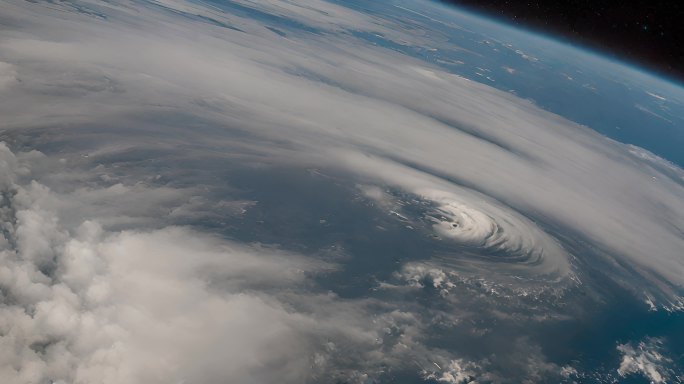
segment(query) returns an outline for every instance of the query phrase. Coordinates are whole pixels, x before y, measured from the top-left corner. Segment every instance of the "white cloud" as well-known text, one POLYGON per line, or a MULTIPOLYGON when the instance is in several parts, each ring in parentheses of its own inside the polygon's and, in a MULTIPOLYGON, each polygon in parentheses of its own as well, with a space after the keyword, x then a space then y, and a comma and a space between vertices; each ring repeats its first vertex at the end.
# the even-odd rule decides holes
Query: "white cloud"
MULTIPOLYGON (((29 169, 26 159, 41 160, 40 155, 12 154, 2 143, 0 163, 5 164, 2 219, 4 224, 0 247, 0 287, 3 303, 0 313, 0 381, 11 384, 48 382, 61 383, 121 383, 216 382, 226 378, 248 383, 274 382, 296 383, 308 380, 325 383, 330 377, 352 381, 382 374, 381 366, 400 367, 406 359, 449 358, 450 354, 422 346, 422 324, 413 314, 399 311, 373 300, 344 300, 334 295, 310 291, 312 275, 331 272, 337 266, 265 245, 239 243, 184 227, 160 225, 159 229, 110 230, 89 219, 73 226, 74 220, 59 220, 65 206, 78 211, 82 217, 103 215, 94 207, 120 195, 121 186, 90 189, 81 207, 70 201, 82 193, 59 194, 34 181, 25 186, 15 180, 17 171, 29 169)), ((167 198, 163 188, 156 203, 151 197, 147 204, 163 204, 167 198)), ((123 220, 134 227, 139 221, 123 220)), ((153 195, 153 188, 141 194, 153 195)))
MULTIPOLYGON (((472 367, 447 352, 422 346, 423 326, 418 315, 370 300, 354 301, 308 291, 309 277, 333 266, 271 246, 241 244, 176 224, 210 217, 239 215, 256 202, 219 196, 226 188, 222 166, 251 170, 271 166, 340 170, 383 209, 397 205, 383 189, 392 188, 439 206, 445 218, 429 227, 458 246, 529 257, 505 263, 479 262, 489 278, 511 274, 506 290, 523 296, 532 292, 520 276, 553 288, 582 273, 577 257, 561 243, 566 234, 616 264, 607 273, 641 291, 636 275, 648 281, 654 302, 677 301, 684 274, 684 187, 680 169, 651 154, 615 142, 512 96, 351 36, 349 29, 378 33, 395 43, 424 44, 432 38, 337 5, 319 1, 239 3, 326 31, 321 36, 290 28, 284 38, 265 29, 262 21, 209 6, 178 1, 114 4, 91 1, 78 2, 88 12, 75 13, 74 5, 7 1, 1 13, 17 21, 0 36, 0 92, 12 94, 0 103, 4 138, 15 148, 42 148, 45 153, 13 153, 0 145, 3 233, 0 272, 4 304, 0 318, 0 382, 25 383, 51 379, 65 382, 214 382, 226 376, 237 382, 300 382, 307 377, 323 380, 332 372, 362 380, 377 374, 382 364, 397 367, 414 360, 446 367, 433 378, 461 382, 472 367), (396 342, 383 332, 385 326, 402 330, 396 342), (209 17, 238 29, 222 28, 197 16, 209 17), (462 223, 459 230, 446 229, 448 218, 462 223)), ((435 288, 446 289, 461 266, 437 257, 421 270, 413 264, 396 265, 408 280, 430 277, 435 288)), ((646 363, 634 357, 625 364, 625 374, 646 363)), ((482 291, 494 292, 502 282, 486 281, 482 291)), ((538 360, 538 372, 551 371, 550 364, 538 360)))
MULTIPOLYGON (((449 362, 448 366, 442 369, 440 373, 431 373, 426 375, 426 378, 436 380, 437 382, 451 384, 459 384, 476 383, 478 378, 481 374, 481 367, 477 364, 470 362, 465 362, 460 359, 449 362)), ((436 368, 441 368, 438 364, 436 368)))
POLYGON ((212 382, 221 377, 230 377, 243 382, 283 381, 300 382, 307 374, 312 346, 305 341, 317 322, 304 314, 294 313, 273 296, 265 293, 270 289, 292 288, 303 282, 307 274, 326 267, 323 263, 266 248, 240 245, 178 227, 146 232, 130 231, 106 233, 96 223, 88 221, 72 231, 62 227, 54 213, 38 206, 33 192, 48 193, 37 188, 26 190, 17 185, 13 188, 24 196, 8 205, 17 211, 15 225, 7 231, 1 256, 0 284, 3 290, 5 306, 0 310, 2 322, 0 376, 5 383, 32 383, 48 381, 69 383, 174 382, 212 382))
POLYGON ((656 338, 647 338, 635 345, 631 343, 621 344, 617 345, 617 350, 623 355, 621 363, 617 371, 619 375, 623 377, 633 374, 639 374, 644 376, 652 383, 667 383, 670 377, 670 371, 668 367, 672 360, 663 355, 663 340, 656 338))
MULTIPOLYGON (((95 222, 87 221, 76 228, 65 227, 45 202, 59 200, 49 190, 34 181, 28 189, 13 182, 13 171, 19 168, 19 160, 3 146, 2 163, 6 165, 2 178, 5 184, 4 234, 0 254, 0 281, 4 304, 0 311, 0 379, 6 383, 33 383, 49 381, 59 383, 122 383, 212 382, 228 376, 242 382, 284 381, 301 382, 309 373, 309 357, 316 347, 305 340, 315 336, 318 321, 304 313, 295 313, 268 291, 295 288, 306 279, 306 275, 329 267, 324 263, 265 247, 241 245, 179 227, 148 231, 106 232, 95 222)), ((105 189, 98 198, 105 201, 112 195, 105 189)))

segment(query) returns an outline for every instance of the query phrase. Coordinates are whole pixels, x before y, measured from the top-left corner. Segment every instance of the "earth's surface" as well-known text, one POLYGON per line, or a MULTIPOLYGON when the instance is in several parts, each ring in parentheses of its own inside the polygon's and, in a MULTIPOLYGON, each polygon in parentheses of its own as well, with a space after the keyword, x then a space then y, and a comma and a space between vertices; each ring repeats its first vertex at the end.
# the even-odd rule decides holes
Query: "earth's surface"
POLYGON ((0 255, 0 383, 524 383, 682 383, 684 375, 684 89, 674 82, 532 33, 513 29, 427 0, 55 1, 1 0, 0 11, 0 185, 2 192, 0 255))

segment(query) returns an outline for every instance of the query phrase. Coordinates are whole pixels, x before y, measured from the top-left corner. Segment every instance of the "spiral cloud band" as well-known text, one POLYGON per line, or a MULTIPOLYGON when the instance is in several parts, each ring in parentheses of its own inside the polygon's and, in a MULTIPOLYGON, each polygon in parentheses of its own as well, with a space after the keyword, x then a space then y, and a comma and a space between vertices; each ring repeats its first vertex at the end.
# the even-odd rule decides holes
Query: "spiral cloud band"
POLYGON ((561 247, 552 239, 528 220, 511 213, 497 212, 491 207, 486 211, 481 211, 454 200, 442 199, 437 211, 444 215, 445 220, 437 219, 433 227, 439 235, 465 245, 503 254, 499 259, 503 261, 510 261, 544 268, 536 273, 549 273, 553 272, 564 274, 569 272, 569 257, 561 247))

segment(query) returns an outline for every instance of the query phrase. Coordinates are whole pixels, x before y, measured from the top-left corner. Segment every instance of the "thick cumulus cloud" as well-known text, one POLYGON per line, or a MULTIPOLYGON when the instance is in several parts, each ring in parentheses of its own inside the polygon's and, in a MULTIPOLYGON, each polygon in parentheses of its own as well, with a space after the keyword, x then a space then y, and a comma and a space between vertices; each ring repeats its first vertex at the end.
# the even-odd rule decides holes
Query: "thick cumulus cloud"
MULTIPOLYGON (((482 352, 469 360, 438 343, 428 346, 429 328, 475 324, 475 313, 499 306, 491 318, 522 323, 558 315, 523 311, 562 297, 564 291, 588 281, 584 268, 595 262, 612 267, 607 274, 659 307, 681 308, 684 279, 684 172, 640 148, 617 143, 520 99, 368 42, 358 35, 375 34, 402 46, 448 44, 421 31, 324 1, 199 3, 186 1, 132 2, 9 2, 2 4, 0 47, 0 123, 7 146, 0 147, 3 231, 0 278, 2 288, 0 377, 3 382, 126 383, 187 382, 298 382, 330 379, 364 381, 401 368, 440 382, 504 381, 506 368, 522 379, 538 380, 551 372, 564 377, 575 370, 545 361, 539 349, 519 337, 510 350, 530 356, 521 364, 482 352), (437 250, 425 260, 393 263, 377 289, 391 299, 413 297, 416 288, 435 287, 441 304, 427 321, 422 306, 369 298, 340 298, 315 278, 340 268, 352 255, 316 257, 318 251, 297 243, 285 249, 291 232, 269 232, 269 246, 225 237, 240 231, 240 216, 262 203, 229 181, 226 169, 255 173, 277 166, 332 174, 406 229, 428 236, 437 250)), ((643 373, 654 379, 653 372, 626 344, 620 374, 643 373)), ((493 333, 491 326, 467 325, 468 337, 493 333)))
POLYGON ((664 354, 663 340, 650 337, 636 343, 621 344, 617 346, 617 350, 622 354, 622 360, 620 366, 617 371, 619 375, 623 377, 635 374, 641 374, 653 383, 681 382, 681 378, 676 376, 674 372, 670 367, 673 360, 664 354))
POLYGON ((208 382, 217 377, 230 377, 249 382, 258 378, 269 381, 278 375, 288 381, 297 381, 308 361, 282 361, 283 352, 272 345, 289 350, 308 347, 299 339, 307 318, 291 313, 273 297, 241 293, 247 287, 289 287, 301 283, 307 273, 324 267, 319 263, 271 250, 241 246, 177 227, 145 232, 131 231, 108 233, 96 222, 86 221, 74 229, 60 223, 52 203, 59 198, 47 199, 51 192, 36 182, 24 188, 12 181, 19 165, 16 158, 3 146, 3 244, 0 278, 3 295, 0 377, 6 383, 76 383, 165 382, 183 380, 208 382), (210 362, 215 354, 232 355, 230 364, 210 362), (222 289, 213 289, 212 284, 220 285, 222 289))
MULTIPOLYGON (((421 326, 414 316, 369 300, 345 301, 330 293, 316 293, 305 289, 311 276, 335 269, 333 264, 257 244, 245 245, 175 225, 151 230, 107 230, 95 221, 86 220, 76 227, 60 220, 59 212, 71 195, 62 195, 34 181, 26 186, 16 180, 31 174, 26 162, 37 157, 12 154, 2 143, 3 225, 0 276, 3 304, 0 310, 0 379, 6 383, 121 383, 216 382, 228 379, 247 383, 325 381, 336 376, 345 380, 362 381, 381 366, 398 366, 407 359, 425 362, 426 356, 447 363, 452 355, 441 350, 427 350, 420 344, 421 326), (385 343, 381 342, 389 327, 403 332, 399 339, 385 343)), ((81 217, 101 214, 84 204, 77 208, 81 217)), ((107 202, 105 188, 96 204, 107 202)), ((129 226, 140 221, 124 220, 129 226)))

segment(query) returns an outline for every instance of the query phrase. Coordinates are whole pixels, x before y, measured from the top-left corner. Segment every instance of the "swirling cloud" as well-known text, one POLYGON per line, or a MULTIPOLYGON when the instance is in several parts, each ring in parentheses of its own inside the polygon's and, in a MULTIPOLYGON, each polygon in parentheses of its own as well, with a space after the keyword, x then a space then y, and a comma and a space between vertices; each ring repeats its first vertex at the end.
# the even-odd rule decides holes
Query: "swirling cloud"
MULTIPOLYGON (((570 281, 592 297, 602 297, 604 277, 640 296, 645 293, 654 308, 682 308, 681 287, 684 282, 684 180, 681 169, 642 149, 618 143, 510 94, 457 76, 426 62, 375 44, 372 35, 402 46, 448 44, 431 30, 322 1, 197 3, 181 1, 115 3, 94 1, 43 3, 8 0, 0 12, 4 27, 0 42, 0 107, 2 138, 10 146, 0 146, 2 202, 0 349, 0 379, 4 382, 214 382, 227 377, 236 382, 366 381, 404 369, 423 378, 455 382, 481 375, 484 380, 501 381, 495 372, 514 367, 522 382, 562 368, 544 360, 538 348, 498 333, 492 346, 534 356, 521 363, 509 354, 461 356, 436 344, 430 334, 437 327, 464 339, 497 332, 480 319, 505 319, 518 332, 531 321, 573 315, 563 290, 570 281), (327 237, 313 230, 297 232, 297 224, 325 209, 311 202, 311 212, 282 211, 283 227, 275 227, 267 209, 294 203, 296 193, 312 200, 330 191, 328 206, 362 201, 369 234, 343 229, 327 237), (371 243, 396 220, 394 239, 409 235, 418 245, 412 259, 386 256, 398 248, 348 246, 349 234, 371 243), (325 192, 282 188, 266 175, 302 169, 327 181, 325 192), (433 305, 401 296, 409 289, 431 286, 448 298, 433 305), (353 262, 375 255, 381 273, 358 278, 353 262), (350 282, 321 277, 347 268, 350 282), (240 218, 258 208, 263 215, 248 223, 240 218), (249 184, 254 179, 268 179, 268 184, 249 184), (354 297, 355 283, 365 290, 354 297)), ((638 359, 626 360, 623 373, 640 372, 638 359)), ((317 231, 329 224, 326 218, 314 217, 317 231)))

